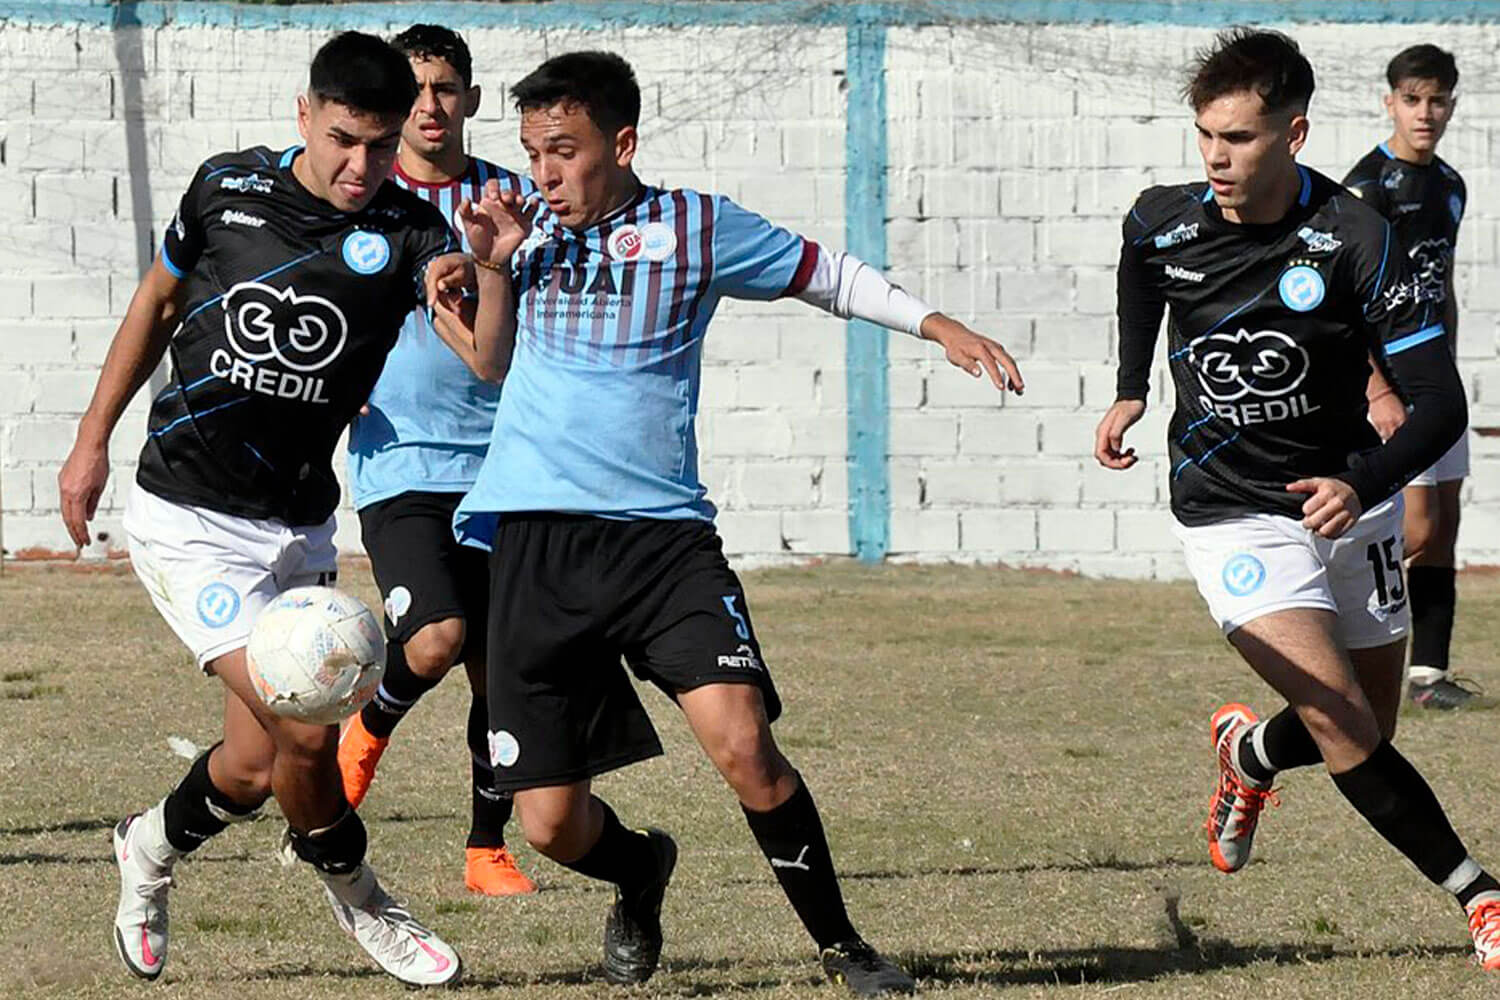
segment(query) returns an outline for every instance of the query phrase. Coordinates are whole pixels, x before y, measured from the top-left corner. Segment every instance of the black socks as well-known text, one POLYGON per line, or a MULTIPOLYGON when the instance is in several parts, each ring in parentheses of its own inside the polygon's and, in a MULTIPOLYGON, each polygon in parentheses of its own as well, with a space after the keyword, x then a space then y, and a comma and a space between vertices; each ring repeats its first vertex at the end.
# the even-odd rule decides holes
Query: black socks
POLYGON ((396 725, 423 695, 435 687, 438 681, 425 679, 414 674, 407 663, 403 643, 390 643, 387 647, 386 669, 376 693, 372 699, 361 711, 361 721, 369 734, 382 739, 389 738, 396 725))
POLYGON ((799 778, 799 787, 787 801, 767 812, 757 812, 742 806, 750 828, 789 901, 820 950, 859 937, 847 915, 821 820, 811 794, 799 778))
POLYGON ((1445 672, 1449 666, 1449 655, 1456 603, 1455 568, 1419 565, 1411 567, 1407 573, 1412 621, 1411 663, 1413 667, 1425 667, 1445 672))
POLYGON ((187 774, 163 802, 164 833, 169 844, 177 851, 186 854, 222 831, 231 823, 252 819, 260 806, 241 805, 230 799, 211 782, 208 767, 209 758, 218 743, 194 760, 187 774))

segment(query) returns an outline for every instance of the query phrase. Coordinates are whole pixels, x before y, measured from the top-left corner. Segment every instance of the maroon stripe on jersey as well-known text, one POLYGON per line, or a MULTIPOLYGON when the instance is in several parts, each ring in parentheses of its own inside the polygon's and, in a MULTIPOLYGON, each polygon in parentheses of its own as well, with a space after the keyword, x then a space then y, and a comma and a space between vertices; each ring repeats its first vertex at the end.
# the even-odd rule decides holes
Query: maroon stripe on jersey
POLYGON ((782 292, 780 297, 791 297, 799 294, 806 289, 815 271, 820 252, 819 245, 813 241, 804 239, 802 254, 799 264, 787 288, 782 292))
MULTIPOLYGON (((660 299, 665 261, 653 261, 648 264, 647 284, 641 340, 642 345, 648 340, 655 328, 660 299)), ((633 335, 633 323, 627 321, 632 318, 627 311, 627 320, 619 326, 624 336, 614 344, 614 359, 616 364, 628 363, 630 339, 633 335)), ((657 223, 661 222, 662 208, 660 199, 654 192, 648 203, 647 223, 657 223)), ((630 269, 621 289, 623 294, 627 289, 634 291, 634 270, 630 269)), ((634 298, 627 300, 627 310, 634 310, 634 298)), ((643 349, 638 352, 638 356, 645 357, 643 349)))
POLYGON ((561 273, 554 276, 552 283, 552 298, 564 302, 565 315, 562 330, 562 348, 565 356, 572 357, 584 354, 580 330, 588 285, 586 263, 589 254, 588 239, 581 236, 566 245, 561 261, 553 269, 561 269, 561 273), (576 282, 576 291, 567 293, 560 287, 563 281, 576 282))
MULTIPOLYGON (((672 275, 673 285, 667 327, 662 333, 662 350, 658 353, 662 355, 673 353, 678 338, 677 331, 681 320, 689 282, 690 253, 688 208, 685 194, 679 189, 671 192, 674 212, 674 228, 677 242, 676 253, 672 275)), ((650 357, 649 344, 643 343, 642 347, 650 357)))
POLYGON ((684 345, 691 341, 699 307, 712 284, 714 269, 713 253, 714 205, 709 195, 699 194, 701 217, 699 223, 700 248, 699 253, 699 267, 694 294, 688 308, 686 320, 679 344, 684 345))

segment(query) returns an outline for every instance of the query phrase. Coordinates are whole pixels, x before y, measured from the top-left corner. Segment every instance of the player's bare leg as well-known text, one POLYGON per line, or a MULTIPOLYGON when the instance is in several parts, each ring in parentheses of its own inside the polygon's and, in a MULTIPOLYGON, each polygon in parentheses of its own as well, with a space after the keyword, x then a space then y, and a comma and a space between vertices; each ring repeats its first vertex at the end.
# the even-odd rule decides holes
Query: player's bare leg
POLYGON ((677 699, 700 744, 739 798, 749 826, 793 908, 820 949, 822 963, 829 977, 862 995, 912 991, 914 980, 862 940, 847 915, 823 826, 815 804, 801 777, 775 745, 760 688, 753 684, 713 683, 678 693, 677 699))
POLYGON ((591 795, 588 780, 562 785, 524 789, 514 793, 515 809, 529 843, 541 853, 578 873, 616 885, 615 899, 606 919, 604 934, 604 977, 620 984, 645 982, 659 965, 663 937, 660 919, 662 899, 676 863, 677 846, 670 836, 658 829, 627 830, 607 803, 591 795))
POLYGON ((1460 497, 1463 479, 1441 481, 1432 486, 1410 485, 1402 492, 1405 503, 1404 527, 1412 617, 1412 663, 1408 672, 1411 701, 1423 707, 1447 709, 1462 707, 1478 693, 1455 678, 1448 663, 1455 608, 1455 551, 1460 519, 1460 497))
MULTIPOLYGON (((1360 685, 1354 664, 1338 643, 1334 613, 1316 609, 1290 609, 1256 619, 1235 631, 1229 638, 1256 672, 1291 704, 1316 743, 1336 786, 1365 819, 1434 883, 1451 892, 1468 915, 1477 952, 1487 968, 1500 967, 1500 950, 1494 941, 1500 924, 1500 884, 1469 856, 1427 783, 1384 735, 1376 710, 1360 685)), ((1362 658, 1368 668, 1389 670, 1396 657, 1395 643, 1362 658)), ((1389 702, 1389 686, 1380 695, 1389 702)))

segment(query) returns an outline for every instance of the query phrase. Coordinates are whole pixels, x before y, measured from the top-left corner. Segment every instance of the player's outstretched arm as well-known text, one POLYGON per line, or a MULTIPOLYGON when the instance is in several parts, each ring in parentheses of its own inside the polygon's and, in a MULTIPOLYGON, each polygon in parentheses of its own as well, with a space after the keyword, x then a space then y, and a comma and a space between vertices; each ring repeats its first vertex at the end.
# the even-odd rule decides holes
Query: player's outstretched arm
POLYGON ((429 300, 438 332, 480 378, 490 382, 502 381, 509 367, 514 347, 516 324, 514 288, 511 279, 511 259, 530 233, 540 204, 515 192, 501 192, 497 181, 490 180, 477 203, 465 198, 456 211, 470 246, 470 260, 462 262, 464 271, 461 281, 451 261, 443 263, 434 275, 429 264, 429 300), (471 316, 464 308, 458 294, 461 286, 471 280, 479 295, 471 316))
POLYGON ((58 476, 62 515, 73 542, 81 547, 90 543, 87 522, 93 518, 109 473, 108 440, 126 406, 159 363, 178 322, 181 281, 165 267, 159 256, 141 280, 109 349, 88 408, 81 418, 73 447, 58 476))
POLYGON ((972 330, 962 323, 940 312, 927 313, 920 324, 919 336, 942 345, 949 362, 975 377, 988 376, 997 389, 1003 390, 1009 389, 1020 395, 1024 393, 1025 385, 1016 362, 1001 344, 972 330))

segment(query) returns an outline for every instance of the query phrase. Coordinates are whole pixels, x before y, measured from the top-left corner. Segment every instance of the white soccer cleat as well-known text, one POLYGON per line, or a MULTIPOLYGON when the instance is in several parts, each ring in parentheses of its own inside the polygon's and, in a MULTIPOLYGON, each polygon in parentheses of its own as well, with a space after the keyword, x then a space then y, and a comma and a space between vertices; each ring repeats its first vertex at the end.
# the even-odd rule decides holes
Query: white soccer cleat
POLYGON ((113 830, 112 840, 121 882, 120 896, 114 926, 114 940, 119 957, 134 976, 153 981, 161 974, 166 960, 168 939, 168 891, 172 883, 170 866, 162 866, 148 858, 141 848, 142 834, 152 817, 143 813, 130 816, 120 821, 113 830))
POLYGON ((411 986, 440 986, 455 983, 461 973, 461 960, 453 949, 414 918, 384 891, 370 865, 363 865, 350 875, 319 873, 338 922, 388 974, 411 986))

